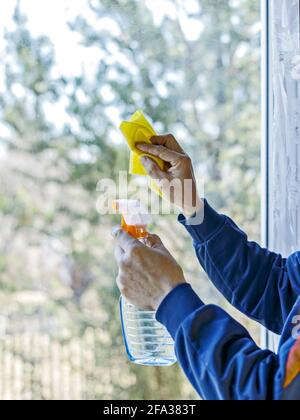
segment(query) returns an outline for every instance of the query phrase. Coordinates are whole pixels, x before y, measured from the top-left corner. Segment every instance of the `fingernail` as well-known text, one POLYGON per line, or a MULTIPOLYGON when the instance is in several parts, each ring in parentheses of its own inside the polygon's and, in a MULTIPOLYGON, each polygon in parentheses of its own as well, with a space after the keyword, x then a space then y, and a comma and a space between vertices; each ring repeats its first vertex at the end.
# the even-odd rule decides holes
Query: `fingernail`
POLYGON ((141 150, 144 150, 146 146, 146 145, 142 143, 138 143, 137 145, 136 143, 136 147, 141 150))

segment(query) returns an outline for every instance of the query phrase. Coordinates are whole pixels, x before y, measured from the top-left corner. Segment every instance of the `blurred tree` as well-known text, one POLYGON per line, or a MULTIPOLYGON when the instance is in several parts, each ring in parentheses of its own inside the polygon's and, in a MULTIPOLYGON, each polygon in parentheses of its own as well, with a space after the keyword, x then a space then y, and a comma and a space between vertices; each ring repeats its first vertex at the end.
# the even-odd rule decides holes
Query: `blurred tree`
POLYGON ((160 5, 162 10, 170 8, 174 11, 171 18, 167 13, 158 23, 154 20, 156 3, 135 0, 121 1, 96 0, 89 2, 99 25, 91 24, 85 17, 78 17, 72 28, 82 34, 82 41, 86 47, 99 51, 99 56, 104 56, 96 71, 96 80, 89 81, 84 77, 81 87, 89 98, 96 119, 106 120, 103 108, 110 109, 114 107, 120 111, 122 117, 126 117, 137 108, 144 109, 155 121, 160 132, 175 132, 184 146, 188 149, 201 173, 205 174, 207 194, 219 208, 227 208, 245 222, 257 220, 259 212, 258 186, 260 134, 258 112, 260 104, 259 75, 260 37, 258 21, 260 3, 243 0, 232 2, 220 0, 187 2, 163 0, 160 5), (232 173, 240 182, 232 184, 232 173), (194 34, 186 30, 189 26, 194 30, 194 34))
MULTIPOLYGON (((177 367, 166 369, 145 369, 126 362, 121 336, 117 301, 118 295, 114 282, 116 270, 112 261, 111 227, 116 220, 112 217, 100 217, 95 208, 97 196, 96 185, 101 176, 117 179, 119 171, 128 168, 127 148, 118 144, 120 138, 116 131, 116 115, 123 119, 139 107, 152 117, 159 132, 173 132, 192 155, 199 174, 205 178, 207 195, 218 208, 226 210, 246 226, 253 236, 258 236, 259 216, 259 111, 259 3, 248 0, 225 1, 221 0, 160 1, 162 10, 172 11, 158 16, 155 12, 158 1, 122 0, 92 0, 88 2, 93 19, 80 16, 69 26, 81 35, 83 46, 99 55, 99 63, 92 77, 82 72, 81 77, 55 77, 55 46, 45 37, 32 37, 19 5, 14 16, 15 30, 6 35, 5 89, 0 98, 0 119, 9 133, 0 139, 6 148, 7 158, 1 165, 0 216, 2 225, 6 227, 0 240, 0 289, 12 293, 25 290, 39 290, 46 294, 46 305, 17 308, 20 313, 41 311, 54 318, 70 342, 76 337, 85 337, 90 328, 98 328, 106 338, 97 348, 90 375, 91 395, 97 398, 178 399, 194 396, 177 367), (49 120, 47 113, 48 106, 62 108, 67 117, 62 128, 49 120)), ((185 235, 179 236, 174 219, 163 218, 156 223, 157 232, 168 232, 167 243, 183 265, 190 279, 200 278, 201 293, 211 298, 216 292, 210 292, 196 262, 190 258, 190 241, 185 235)))

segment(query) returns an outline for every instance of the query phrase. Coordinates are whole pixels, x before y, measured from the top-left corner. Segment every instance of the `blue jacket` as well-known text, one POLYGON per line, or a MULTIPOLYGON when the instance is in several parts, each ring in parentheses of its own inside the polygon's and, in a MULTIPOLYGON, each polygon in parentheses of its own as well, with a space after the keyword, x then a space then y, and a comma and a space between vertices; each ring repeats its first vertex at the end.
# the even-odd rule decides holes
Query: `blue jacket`
POLYGON ((272 332, 282 335, 278 354, 259 349, 246 330, 237 322, 219 307, 212 305, 206 306, 188 284, 177 287, 165 299, 157 311, 157 318, 168 330, 175 340, 176 352, 180 364, 191 383, 202 398, 210 400, 300 400, 300 252, 287 259, 260 247, 255 243, 249 242, 246 235, 227 217, 216 213, 206 202, 204 223, 197 226, 189 226, 182 215, 179 220, 191 234, 198 259, 211 280, 232 305, 252 319, 259 322, 272 332))

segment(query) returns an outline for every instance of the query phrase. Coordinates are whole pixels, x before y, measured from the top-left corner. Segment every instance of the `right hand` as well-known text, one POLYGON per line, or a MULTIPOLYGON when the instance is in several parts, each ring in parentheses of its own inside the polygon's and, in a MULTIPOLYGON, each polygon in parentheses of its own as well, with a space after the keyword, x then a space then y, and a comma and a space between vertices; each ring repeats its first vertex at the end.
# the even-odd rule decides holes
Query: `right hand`
POLYGON ((118 227, 113 230, 113 235, 116 240, 116 247, 115 254, 119 269, 119 274, 117 280, 117 284, 123 296, 131 303, 139 308, 147 310, 157 310, 164 299, 173 289, 182 284, 186 283, 183 271, 168 250, 166 249, 158 236, 149 234, 146 244, 143 244, 129 235, 118 227))
POLYGON ((159 185, 165 198, 169 198, 172 203, 179 207, 186 217, 190 218, 196 213, 203 209, 203 203, 198 195, 195 177, 191 159, 183 150, 173 135, 156 136, 151 138, 152 145, 143 143, 139 143, 135 146, 143 152, 161 158, 166 164, 167 172, 161 170, 155 161, 147 157, 142 157, 141 161, 145 168, 148 174, 151 178, 159 181, 159 185), (174 191, 173 187, 170 192, 170 183, 174 181, 180 185, 180 190, 174 191))

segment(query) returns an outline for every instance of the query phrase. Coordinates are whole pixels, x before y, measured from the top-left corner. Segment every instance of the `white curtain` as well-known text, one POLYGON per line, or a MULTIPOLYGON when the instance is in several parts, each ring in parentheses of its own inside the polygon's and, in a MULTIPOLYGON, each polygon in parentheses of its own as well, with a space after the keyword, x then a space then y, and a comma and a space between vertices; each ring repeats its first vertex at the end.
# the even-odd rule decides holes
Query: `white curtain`
POLYGON ((270 42, 270 103, 269 174, 269 248, 286 256, 300 249, 300 17, 300 0, 270 0, 270 30, 269 34, 270 42))

